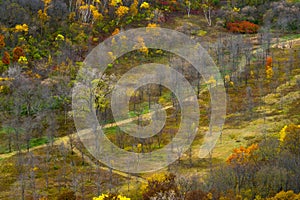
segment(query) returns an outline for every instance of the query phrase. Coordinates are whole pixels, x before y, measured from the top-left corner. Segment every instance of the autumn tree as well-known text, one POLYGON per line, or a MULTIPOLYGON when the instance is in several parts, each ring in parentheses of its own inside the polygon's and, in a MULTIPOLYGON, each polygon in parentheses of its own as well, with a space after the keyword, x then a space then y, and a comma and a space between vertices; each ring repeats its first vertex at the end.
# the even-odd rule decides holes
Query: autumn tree
POLYGON ((13 60, 14 62, 18 62, 18 61, 21 56, 25 56, 24 50, 20 47, 15 47, 13 50, 13 60))
POLYGON ((274 73, 273 72, 272 57, 267 57, 266 62, 266 68, 265 66, 266 76, 267 80, 270 80, 273 76, 274 73))
POLYGON ((200 8, 201 7, 205 18, 208 25, 208 26, 212 26, 212 14, 214 7, 214 2, 211 0, 201 0, 200 4, 200 8))
POLYGON ((237 192, 240 193, 241 189, 246 182, 248 181, 249 177, 253 176, 253 172, 252 174, 250 170, 252 168, 253 170, 257 168, 257 160, 256 151, 258 148, 258 144, 252 144, 252 145, 248 147, 243 147, 243 146, 234 149, 232 154, 228 157, 226 162, 232 167, 235 173, 236 185, 237 192))
POLYGON ((42 28, 41 31, 41 35, 45 32, 46 28, 45 30, 45 24, 50 18, 47 12, 48 12, 48 10, 52 1, 53 0, 42 0, 44 4, 44 5, 43 9, 38 10, 38 19, 40 20, 40 24, 42 28))
POLYGON ((5 47, 5 43, 4 39, 5 39, 4 35, 0 34, 0 51, 5 47))
POLYGON ((110 75, 104 75, 99 79, 94 79, 92 83, 93 84, 95 89, 94 89, 93 93, 95 94, 95 101, 94 106, 95 104, 96 112, 97 116, 104 120, 99 123, 107 122, 106 121, 108 118, 108 110, 110 107, 110 98, 113 87, 116 80, 116 76, 113 74, 110 75))
POLYGON ((93 1, 93 3, 89 0, 87 2, 83 1, 82 2, 78 10, 80 18, 83 23, 87 23, 91 22, 92 24, 102 19, 103 17, 101 13, 99 11, 99 3, 98 5, 97 1, 93 1))
POLYGON ((5 50, 3 57, 2 58, 2 62, 7 65, 11 64, 10 63, 10 54, 6 51, 5 50))
POLYGON ((274 196, 275 197, 267 198, 267 200, 295 200, 300 199, 300 194, 295 194, 294 191, 290 190, 286 191, 281 191, 274 196))
POLYGON ((289 125, 284 126, 280 132, 280 135, 281 147, 286 150, 298 156, 300 156, 300 125, 291 124, 289 125))

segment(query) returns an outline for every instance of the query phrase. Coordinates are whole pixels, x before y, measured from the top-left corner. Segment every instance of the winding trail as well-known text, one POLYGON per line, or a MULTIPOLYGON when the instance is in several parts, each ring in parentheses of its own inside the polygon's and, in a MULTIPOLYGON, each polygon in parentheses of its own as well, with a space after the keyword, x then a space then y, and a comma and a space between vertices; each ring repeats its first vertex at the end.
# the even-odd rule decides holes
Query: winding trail
MULTIPOLYGON (((69 135, 56 138, 53 144, 55 146, 63 144, 67 147, 69 147, 69 138, 78 138, 76 133, 73 133, 69 135)), ((136 175, 128 175, 127 173, 116 170, 112 170, 112 173, 128 178, 129 177, 134 180, 143 183, 147 183, 146 179, 136 175)), ((127 119, 112 123, 107 124, 102 127, 104 128, 108 128, 115 127, 121 125, 126 124, 138 119, 139 117, 137 116, 135 117, 129 118, 127 119)), ((17 154, 18 152, 19 151, 15 151, 5 154, 0 154, 0 163, 2 159, 7 159, 17 154)), ((90 165, 94 167, 97 167, 97 165, 89 156, 85 155, 84 157, 86 162, 90 165)), ((29 149, 30 152, 33 151, 44 148, 47 148, 47 144, 43 144, 29 149)), ((143 119, 149 119, 154 113, 154 111, 152 112, 141 115, 143 119)), ((82 157, 82 153, 76 146, 73 148, 73 152, 77 154, 77 156, 82 157)), ((110 168, 106 167, 100 166, 100 169, 107 171, 110 171, 110 168)), ((165 110, 172 108, 172 106, 167 106, 162 109, 165 110)), ((22 150, 22 152, 26 153, 28 151, 26 150, 22 150)))

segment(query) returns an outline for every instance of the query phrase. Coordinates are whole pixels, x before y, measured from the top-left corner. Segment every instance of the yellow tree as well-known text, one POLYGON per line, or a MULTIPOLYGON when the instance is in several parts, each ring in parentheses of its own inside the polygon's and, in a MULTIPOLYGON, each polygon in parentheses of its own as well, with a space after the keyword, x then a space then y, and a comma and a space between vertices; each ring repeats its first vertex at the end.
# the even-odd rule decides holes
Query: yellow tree
POLYGON ((138 0, 134 0, 129 9, 129 10, 133 17, 134 16, 138 14, 138 0))
POLYGON ((129 8, 126 6, 120 6, 120 8, 119 6, 115 12, 118 17, 118 18, 122 18, 124 16, 129 12, 129 8))
POLYGON ((273 72, 272 63, 272 58, 271 57, 267 57, 266 62, 266 77, 269 81, 273 76, 273 72))
POLYGON ((281 148, 287 150, 293 154, 296 155, 300 156, 300 125, 291 124, 289 125, 284 126, 280 132, 280 136, 281 148))
POLYGON ((49 8, 52 0, 42 0, 44 4, 44 7, 42 11, 42 9, 38 10, 38 18, 40 21, 42 29, 41 30, 41 34, 43 34, 43 28, 45 31, 45 24, 50 18, 47 13, 47 11, 49 8))
POLYGON ((208 26, 211 26, 212 24, 212 13, 214 6, 214 4, 212 0, 201 0, 200 5, 202 9, 204 16, 207 22, 208 26))
POLYGON ((296 194, 291 190, 287 191, 281 191, 274 196, 274 197, 266 199, 269 200, 299 200, 300 198, 300 194, 296 194))
POLYGON ((83 0, 81 3, 81 6, 79 8, 79 14, 80 18, 83 23, 87 23, 91 22, 93 24, 98 21, 103 19, 103 15, 99 12, 99 8, 98 3, 97 1, 93 1, 92 4, 89 0, 86 4, 83 0))

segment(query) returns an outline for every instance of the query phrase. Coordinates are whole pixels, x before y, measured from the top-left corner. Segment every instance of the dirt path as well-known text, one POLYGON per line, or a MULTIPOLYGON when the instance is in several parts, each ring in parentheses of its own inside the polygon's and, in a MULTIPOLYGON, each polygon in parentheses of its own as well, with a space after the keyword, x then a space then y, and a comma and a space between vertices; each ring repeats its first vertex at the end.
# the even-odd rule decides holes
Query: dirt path
MULTIPOLYGON (((135 181, 142 182, 140 183, 145 183, 148 181, 147 180, 139 176, 134 175, 130 175, 130 176, 126 173, 120 171, 114 170, 112 170, 112 173, 128 178, 129 177, 135 181)), ((63 143, 65 146, 69 146, 69 138, 73 137, 77 137, 76 133, 74 133, 67 136, 60 137, 55 139, 53 145, 59 145, 63 143)), ((107 124, 102 127, 106 128, 109 128, 129 123, 133 121, 138 119, 138 115, 137 117, 134 117, 123 120, 118 122, 107 124)), ((9 158, 17 154, 18 152, 19 151, 15 151, 5 154, 0 154, 0 160, 9 158)), ((35 147, 30 148, 29 151, 33 151, 39 149, 48 147, 47 146, 47 144, 43 144, 35 147)), ((89 164, 94 167, 96 167, 96 164, 87 156, 85 156, 85 161, 89 164)), ((155 112, 152 112, 141 115, 145 119, 146 119, 150 118, 154 113, 155 112)), ((77 156, 81 157, 82 153, 75 147, 74 146, 73 150, 77 155, 77 156)), ((103 170, 108 171, 111 170, 107 167, 99 167, 103 170)), ((172 107, 173 106, 167 106, 162 109, 166 110, 172 107)), ((26 150, 22 150, 22 152, 26 152, 26 150)))

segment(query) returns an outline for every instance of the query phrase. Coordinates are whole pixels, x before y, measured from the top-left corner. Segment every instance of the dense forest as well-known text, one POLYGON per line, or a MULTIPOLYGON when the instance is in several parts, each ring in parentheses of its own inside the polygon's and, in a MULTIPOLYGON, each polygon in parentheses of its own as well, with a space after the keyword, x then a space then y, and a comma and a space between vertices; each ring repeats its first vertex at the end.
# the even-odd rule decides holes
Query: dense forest
MULTIPOLYGON (((0 199, 69 200, 76 199, 111 200, 141 199, 148 200, 264 200, 281 200, 300 199, 300 0, 292 0, 146 0, 0 0, 0 199), (201 115, 197 123, 190 124, 184 131, 189 144, 187 148, 172 146, 166 150, 167 154, 152 158, 157 164, 167 160, 168 164, 159 168, 151 164, 153 171, 121 170, 113 166, 125 161, 111 157, 104 161, 95 156, 84 139, 85 135, 80 132, 74 104, 74 89, 80 82, 86 81, 90 88, 81 100, 89 102, 90 107, 81 109, 87 112, 93 111, 104 134, 117 148, 141 156, 163 151, 176 139, 186 118, 201 115), (123 96, 115 96, 116 84, 121 84, 124 77, 131 77, 129 86, 147 74, 152 62, 166 66, 171 72, 181 74, 182 78, 174 77, 157 67, 161 79, 174 84, 184 80, 190 84, 182 90, 174 91, 164 84, 149 82, 134 90, 126 90, 123 96), (185 60, 184 55, 193 49, 171 35, 163 35, 163 30, 171 30, 189 39, 209 55, 219 75, 200 73, 190 60, 185 60), (216 143, 205 156, 199 156, 199 148, 214 131, 211 125, 220 116, 226 120, 220 125, 216 143), (145 127, 160 118, 154 117, 162 111, 166 114, 163 125, 157 125, 157 134, 140 137, 132 127, 145 127), (87 77, 93 69, 87 69, 87 64, 95 52, 100 54, 97 61, 105 63, 105 73, 91 80, 87 77), (222 109, 227 113, 214 118, 214 101, 218 99, 214 92, 220 86, 225 90, 222 109), (182 109, 182 101, 177 94, 184 94, 190 87, 198 108, 182 109), (178 48, 174 52, 149 46, 149 40, 163 38, 162 43, 170 38, 170 47, 178 48), (145 27, 146 33, 153 33, 152 38, 143 38, 133 33, 145 27), (128 46, 131 40, 138 41, 131 51, 115 54, 128 46), (103 56, 100 51, 101 44, 107 44, 112 50, 103 56), (124 112, 122 116, 116 117, 115 112, 124 112), (127 97, 128 105, 121 104, 127 97), (169 158, 176 153, 176 160, 169 158), (134 71, 141 67, 143 71, 134 71)), ((128 165, 135 163, 128 160, 128 165)), ((92 131, 98 131, 95 126, 92 131)))

